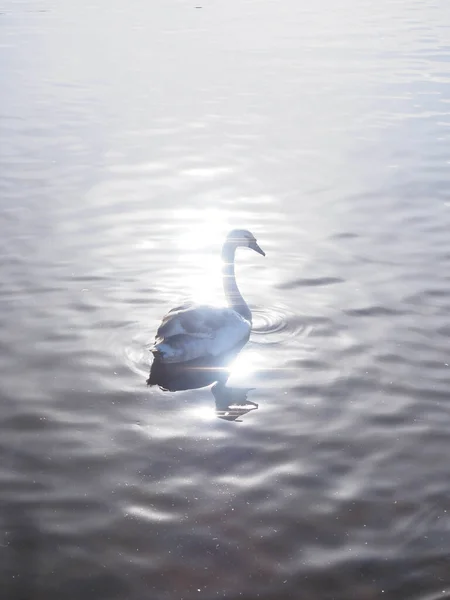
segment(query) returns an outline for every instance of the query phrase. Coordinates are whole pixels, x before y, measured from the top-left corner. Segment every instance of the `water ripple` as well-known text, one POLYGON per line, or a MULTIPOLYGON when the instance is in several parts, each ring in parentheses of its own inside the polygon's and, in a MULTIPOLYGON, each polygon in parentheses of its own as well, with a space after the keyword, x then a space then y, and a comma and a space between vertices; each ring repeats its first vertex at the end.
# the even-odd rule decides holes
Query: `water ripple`
POLYGON ((278 304, 271 307, 260 308, 258 307, 252 308, 253 319, 252 334, 252 343, 263 345, 272 345, 284 343, 290 339, 296 337, 300 337, 304 338, 308 337, 313 330, 313 326, 306 322, 306 318, 297 315, 287 307, 281 304, 278 304))
POLYGON ((116 358, 118 363, 124 365, 131 371, 141 377, 148 377, 150 362, 150 356, 149 349, 152 344, 154 339, 155 331, 149 326, 144 326, 138 322, 134 322, 124 324, 109 331, 104 342, 109 346, 109 349, 116 358))
POLYGON ((52 3, 49 13, 35 13, 32 0, 19 0, 3 11, 0 183, 1 265, 0 422, 0 598, 168 600, 335 598, 432 600, 448 597, 450 588, 449 447, 450 332, 449 81, 448 3, 435 0, 395 0, 304 3, 245 0, 209 3, 198 11, 188 2, 137 2, 138 11, 117 2, 52 3), (178 304, 177 294, 193 294, 203 303, 223 299, 217 266, 222 238, 234 226, 254 231, 268 255, 264 260, 240 251, 236 271, 246 299, 256 302, 251 340, 232 367, 231 381, 251 392, 260 409, 239 425, 216 418, 209 390, 174 396, 147 389, 149 347, 165 310, 178 304))

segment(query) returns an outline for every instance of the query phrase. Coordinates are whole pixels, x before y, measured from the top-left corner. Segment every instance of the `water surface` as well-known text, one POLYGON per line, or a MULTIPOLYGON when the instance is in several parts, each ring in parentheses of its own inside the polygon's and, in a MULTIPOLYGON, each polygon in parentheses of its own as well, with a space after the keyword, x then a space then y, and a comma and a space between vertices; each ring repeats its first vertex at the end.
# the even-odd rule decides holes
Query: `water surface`
POLYGON ((1 306, 0 539, 1 589, 5 600, 58 598, 108 600, 358 599, 433 600, 450 596, 449 408, 450 266, 450 6, 439 0, 276 2, 270 0, 94 2, 5 1, 0 12, 0 134, 1 306), (248 396, 260 406, 234 422, 217 418, 210 389, 173 393, 146 387, 150 359, 147 348, 164 313, 186 296, 213 303, 221 299, 219 257, 222 238, 233 227, 250 228, 267 254, 266 259, 242 250, 238 257, 238 281, 255 314, 255 330, 235 365, 231 380, 236 387, 255 388, 248 396))

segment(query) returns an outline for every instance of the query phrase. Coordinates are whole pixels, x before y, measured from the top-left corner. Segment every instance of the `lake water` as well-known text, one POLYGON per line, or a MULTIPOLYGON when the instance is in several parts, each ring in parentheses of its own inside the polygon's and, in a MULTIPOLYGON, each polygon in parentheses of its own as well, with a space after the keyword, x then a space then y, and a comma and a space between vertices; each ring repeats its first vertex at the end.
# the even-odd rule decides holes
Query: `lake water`
POLYGON ((257 600, 433 600, 450 597, 450 6, 445 0, 357 0, 302 2, 295 0, 156 0, 4 1, 0 9, 0 194, 1 246, 0 580, 2 600, 257 600), (254 313, 254 332, 235 363, 230 384, 246 388, 258 407, 234 421, 218 418, 209 388, 173 393, 146 386, 150 361, 148 346, 164 313, 186 296, 213 303, 222 298, 219 259, 223 237, 233 227, 251 229, 267 256, 238 251, 237 280, 254 313))

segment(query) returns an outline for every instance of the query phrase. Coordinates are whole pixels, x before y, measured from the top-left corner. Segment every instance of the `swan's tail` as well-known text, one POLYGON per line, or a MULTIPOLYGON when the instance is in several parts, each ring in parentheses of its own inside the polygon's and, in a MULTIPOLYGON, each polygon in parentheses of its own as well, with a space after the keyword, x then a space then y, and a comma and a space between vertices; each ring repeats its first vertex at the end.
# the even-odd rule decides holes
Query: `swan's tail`
POLYGON ((176 351, 178 350, 166 342, 161 341, 154 344, 154 345, 150 350, 154 356, 157 361, 164 362, 172 362, 181 353, 176 351))
POLYGON ((183 363, 203 357, 208 355, 215 354, 214 350, 211 346, 211 337, 199 337, 192 335, 186 335, 181 334, 165 339, 161 339, 157 340, 150 351, 161 361, 165 363, 183 363))

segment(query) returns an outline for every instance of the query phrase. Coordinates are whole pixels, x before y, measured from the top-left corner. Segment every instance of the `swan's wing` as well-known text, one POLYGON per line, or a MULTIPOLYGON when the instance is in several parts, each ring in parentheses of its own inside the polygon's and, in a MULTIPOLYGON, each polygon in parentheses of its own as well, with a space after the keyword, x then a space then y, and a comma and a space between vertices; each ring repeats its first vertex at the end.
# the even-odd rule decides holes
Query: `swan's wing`
POLYGON ((186 301, 185 303, 179 306, 170 309, 168 315, 166 315, 166 317, 171 314, 176 312, 185 311, 192 308, 195 308, 194 302, 190 301, 186 301))
POLYGON ((165 362, 182 362, 192 360, 204 356, 217 356, 231 349, 248 336, 250 332, 250 323, 236 312, 228 308, 217 308, 205 306, 191 307, 171 311, 164 318, 156 334, 155 344, 152 351, 157 352, 165 362))
POLYGON ((189 335, 197 337, 208 337, 213 336, 216 331, 225 326, 230 316, 230 310, 205 306, 194 306, 191 304, 186 304, 171 310, 163 319, 161 324, 156 333, 156 340, 166 339, 179 335, 189 335))

